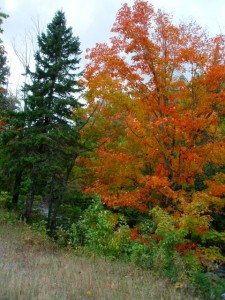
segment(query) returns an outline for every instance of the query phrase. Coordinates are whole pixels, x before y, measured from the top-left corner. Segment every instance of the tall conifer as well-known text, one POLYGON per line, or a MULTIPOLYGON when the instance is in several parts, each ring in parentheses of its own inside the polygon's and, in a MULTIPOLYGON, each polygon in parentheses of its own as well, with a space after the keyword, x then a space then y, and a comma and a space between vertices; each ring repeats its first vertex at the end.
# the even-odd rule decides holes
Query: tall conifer
POLYGON ((34 54, 36 64, 34 73, 27 69, 30 77, 30 83, 25 85, 24 89, 27 95, 25 103, 25 113, 27 117, 26 134, 26 142, 28 151, 26 159, 30 167, 30 185, 24 217, 29 219, 32 209, 33 198, 38 189, 43 190, 43 185, 48 191, 49 213, 49 222, 54 219, 57 203, 60 202, 62 192, 65 188, 68 173, 71 169, 79 147, 79 121, 76 117, 75 110, 81 106, 78 100, 79 94, 82 90, 78 83, 80 77, 82 73, 78 71, 79 67, 80 44, 78 37, 73 36, 72 28, 66 26, 66 19, 63 11, 58 11, 55 15, 51 23, 47 26, 47 32, 43 33, 38 36, 38 51, 34 54))
MULTIPOLYGON (((0 37, 0 113, 4 110, 8 108, 7 105, 7 95, 6 97, 8 79, 9 75, 9 68, 7 64, 7 58, 5 49, 2 41, 0 37)), ((3 19, 5 19, 9 16, 1 12, 0 13, 0 34, 4 33, 3 32, 2 26, 1 26, 3 22, 3 19)))

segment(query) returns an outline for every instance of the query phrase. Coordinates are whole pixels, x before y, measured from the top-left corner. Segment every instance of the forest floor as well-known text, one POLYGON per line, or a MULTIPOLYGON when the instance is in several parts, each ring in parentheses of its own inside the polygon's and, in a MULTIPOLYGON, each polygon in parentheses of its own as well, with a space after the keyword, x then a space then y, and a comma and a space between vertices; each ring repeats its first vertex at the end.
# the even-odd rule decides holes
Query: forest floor
POLYGON ((164 280, 157 280, 153 278, 150 272, 144 271, 126 263, 116 262, 112 262, 94 257, 85 257, 75 256, 72 250, 68 251, 59 247, 42 234, 32 231, 29 227, 19 223, 7 222, 2 222, 0 217, 0 300, 42 300, 57 299, 62 300, 66 299, 70 300, 123 300, 127 299, 132 300, 181 300, 200 299, 180 292, 164 280))

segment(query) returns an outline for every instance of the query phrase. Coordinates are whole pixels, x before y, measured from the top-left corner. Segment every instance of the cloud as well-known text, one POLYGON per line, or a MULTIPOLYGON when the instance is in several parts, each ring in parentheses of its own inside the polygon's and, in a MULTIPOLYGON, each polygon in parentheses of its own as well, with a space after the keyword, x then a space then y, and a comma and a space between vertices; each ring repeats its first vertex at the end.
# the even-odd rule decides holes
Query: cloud
POLYGON ((7 11, 11 12, 12 11, 16 10, 18 6, 18 1, 16 0, 5 0, 5 5, 4 5, 7 11))
MULTIPOLYGON (((105 42, 109 41, 110 31, 115 20, 118 11, 123 3, 133 4, 135 0, 77 0, 73 1, 69 0, 2 0, 1 10, 11 16, 4 23, 4 34, 2 38, 6 49, 8 53, 8 58, 11 65, 12 81, 16 82, 22 72, 21 66, 12 49, 12 41, 15 40, 18 46, 22 51, 25 36, 32 34, 36 40, 36 33, 34 27, 35 20, 39 20, 41 31, 45 30, 47 24, 50 23, 56 11, 61 9, 65 12, 68 23, 68 25, 73 27, 75 36, 79 36, 83 53, 85 56, 85 49, 92 47, 98 42, 105 42)), ((212 34, 220 33, 220 28, 224 29, 225 21, 224 17, 225 11, 225 7, 224 0, 217 0, 216 4, 210 0, 148 0, 153 4, 155 8, 161 8, 165 11, 173 14, 175 21, 187 19, 191 17, 197 21, 201 25, 205 27, 209 27, 212 34)))

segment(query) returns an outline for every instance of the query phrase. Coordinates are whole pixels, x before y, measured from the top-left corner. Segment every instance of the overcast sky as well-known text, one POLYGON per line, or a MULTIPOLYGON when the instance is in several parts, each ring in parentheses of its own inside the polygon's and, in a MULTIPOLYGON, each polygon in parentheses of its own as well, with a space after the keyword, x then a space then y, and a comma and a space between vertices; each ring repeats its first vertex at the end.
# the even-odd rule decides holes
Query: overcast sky
MULTIPOLYGON (((11 69, 11 86, 13 90, 20 85, 23 79, 21 75, 23 69, 13 50, 12 44, 15 43, 18 50, 23 48, 25 37, 32 33, 35 39, 35 32, 34 25, 39 20, 41 31, 46 29, 46 24, 50 23, 56 11, 62 9, 66 15, 68 25, 73 27, 74 34, 80 38, 81 48, 85 56, 85 49, 94 46, 96 42, 107 42, 110 36, 110 30, 115 20, 117 12, 123 3, 133 4, 135 0, 40 0, 0 0, 0 7, 1 11, 11 15, 3 24, 4 33, 2 37, 11 69)), ((211 34, 225 33, 225 0, 219 0, 214 1, 210 0, 148 0, 157 8, 161 8, 166 11, 173 14, 175 21, 191 18, 195 20, 202 26, 208 29, 211 34)), ((83 59, 83 65, 86 63, 83 59)))

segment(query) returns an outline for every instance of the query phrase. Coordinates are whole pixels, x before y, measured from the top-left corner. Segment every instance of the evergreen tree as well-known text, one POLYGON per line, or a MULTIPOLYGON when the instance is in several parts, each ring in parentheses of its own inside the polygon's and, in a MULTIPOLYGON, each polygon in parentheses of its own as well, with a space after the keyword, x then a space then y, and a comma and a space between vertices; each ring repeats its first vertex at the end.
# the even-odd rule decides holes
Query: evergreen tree
MULTIPOLYGON (((9 75, 9 68, 7 64, 7 59, 6 52, 0 37, 0 189, 12 193, 12 204, 17 205, 20 191, 20 184, 22 180, 23 168, 24 167, 23 160, 25 156, 25 148, 21 147, 24 134, 25 122, 25 116, 21 109, 17 106, 19 102, 17 98, 7 90, 8 79, 9 75)), ((0 13, 0 34, 3 34, 2 24, 4 19, 5 19, 9 16, 1 12, 0 13)))
MULTIPOLYGON (((0 112, 8 108, 7 93, 7 86, 9 74, 9 68, 7 64, 7 58, 5 49, 2 41, 0 37, 0 112)), ((0 34, 4 33, 3 32, 3 30, 1 26, 3 22, 3 19, 5 19, 9 16, 1 12, 0 13, 0 34)))
POLYGON ((78 38, 73 36, 72 29, 71 27, 67 28, 65 16, 62 11, 58 11, 52 21, 47 27, 47 33, 42 33, 38 38, 38 45, 39 49, 35 54, 36 67, 35 72, 30 72, 31 84, 25 86, 26 91, 29 93, 26 104, 26 108, 29 112, 32 124, 37 126, 50 125, 70 125, 69 119, 71 119, 73 115, 73 109, 80 106, 74 94, 81 91, 81 89, 78 85, 77 79, 82 74, 76 72, 79 68, 80 43, 78 38))
POLYGON ((38 36, 38 50, 35 54, 36 67, 34 72, 28 71, 30 78, 30 84, 26 84, 24 88, 27 95, 25 103, 25 111, 27 123, 25 128, 24 141, 26 145, 27 153, 25 159, 29 168, 29 189, 24 216, 28 220, 31 214, 34 195, 43 191, 48 194, 47 196, 49 204, 49 224, 53 222, 57 213, 57 206, 61 200, 63 191, 65 190, 67 180, 75 159, 79 150, 79 120, 76 116, 75 110, 82 106, 77 99, 81 90, 78 81, 83 72, 78 72, 79 66, 80 45, 78 37, 73 36, 72 28, 66 26, 66 20, 63 11, 58 11, 55 15, 51 23, 47 27, 47 32, 43 33, 38 36))
MULTIPOLYGON (((0 36, 0 183, 1 190, 3 189, 4 173, 3 166, 6 160, 5 153, 3 148, 2 139, 3 131, 5 130, 6 126, 5 119, 4 121, 5 112, 8 107, 7 102, 7 81, 9 74, 9 69, 7 65, 7 61, 6 52, 2 41, 0 36)), ((0 35, 3 33, 2 24, 3 24, 3 20, 7 18, 8 16, 0 11, 0 35)))

